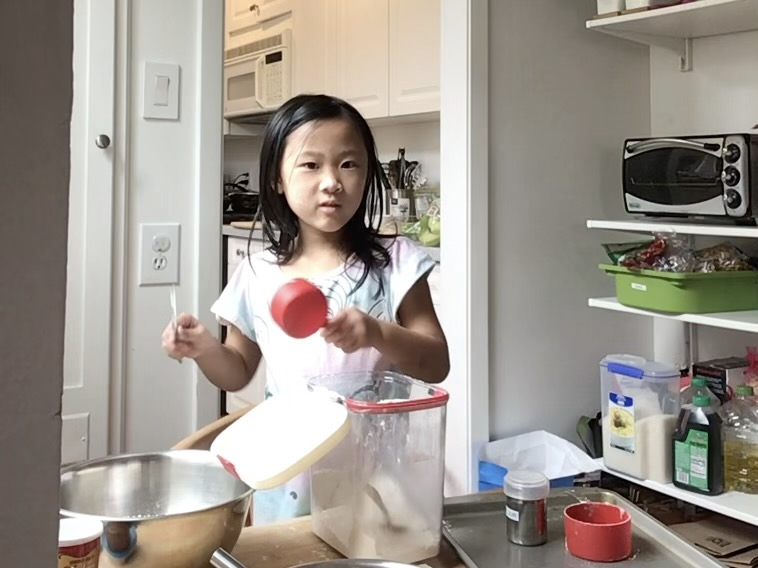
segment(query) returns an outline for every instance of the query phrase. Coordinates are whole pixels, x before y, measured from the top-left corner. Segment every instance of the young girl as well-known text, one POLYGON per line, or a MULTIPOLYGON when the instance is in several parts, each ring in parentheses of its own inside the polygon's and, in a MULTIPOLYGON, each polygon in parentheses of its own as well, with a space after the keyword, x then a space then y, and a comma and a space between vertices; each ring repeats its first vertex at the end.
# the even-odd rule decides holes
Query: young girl
MULTIPOLYGON (((432 303, 427 278, 435 263, 422 249, 406 238, 380 236, 378 230, 383 205, 382 176, 371 129, 357 110, 340 99, 322 95, 300 95, 286 102, 267 125, 261 150, 259 182, 264 234, 271 244, 265 252, 253 255, 236 270, 211 310, 228 332, 223 345, 192 315, 180 314, 175 332, 171 323, 162 334, 163 347, 172 358, 193 358, 210 381, 222 390, 235 391, 247 386, 263 356, 267 366, 266 396, 273 396, 294 389, 304 389, 310 377, 334 373, 392 369, 429 383, 441 382, 449 372, 448 347, 432 303), (320 332, 302 340, 289 337, 273 322, 269 302, 281 285, 295 277, 306 278, 320 288, 328 300, 328 322, 320 332)), ((305 474, 282 487, 254 493, 254 524, 260 524, 310 513, 309 480, 305 474)))

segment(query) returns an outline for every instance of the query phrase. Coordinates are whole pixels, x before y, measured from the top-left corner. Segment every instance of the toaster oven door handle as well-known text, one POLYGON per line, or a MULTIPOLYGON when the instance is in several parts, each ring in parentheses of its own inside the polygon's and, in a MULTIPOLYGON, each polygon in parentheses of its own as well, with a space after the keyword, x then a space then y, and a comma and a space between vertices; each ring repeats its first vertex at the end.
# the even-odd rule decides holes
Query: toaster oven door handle
POLYGON ((651 150, 675 147, 675 148, 694 149, 715 152, 721 149, 721 145, 714 143, 706 143, 677 138, 657 138, 633 143, 628 145, 626 149, 629 154, 651 150))

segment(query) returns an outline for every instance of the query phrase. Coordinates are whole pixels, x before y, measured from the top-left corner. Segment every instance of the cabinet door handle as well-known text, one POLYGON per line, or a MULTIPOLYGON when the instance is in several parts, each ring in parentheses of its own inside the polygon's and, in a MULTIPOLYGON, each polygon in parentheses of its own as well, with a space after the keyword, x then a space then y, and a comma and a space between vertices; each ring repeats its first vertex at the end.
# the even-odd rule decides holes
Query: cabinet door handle
POLYGON ((259 4, 252 4, 251 6, 250 4, 249 11, 251 12, 255 11, 257 15, 260 15, 260 9, 258 5, 259 4))

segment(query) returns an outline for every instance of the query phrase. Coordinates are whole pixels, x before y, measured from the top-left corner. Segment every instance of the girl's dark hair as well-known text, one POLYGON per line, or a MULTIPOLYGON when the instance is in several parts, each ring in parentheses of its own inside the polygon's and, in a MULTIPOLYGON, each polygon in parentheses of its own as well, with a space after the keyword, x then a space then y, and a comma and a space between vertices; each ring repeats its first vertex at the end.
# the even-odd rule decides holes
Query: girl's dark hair
POLYGON ((348 255, 353 254, 363 262, 363 272, 354 289, 359 288, 371 273, 375 273, 381 286, 380 271, 390 263, 389 253, 379 234, 384 204, 382 186, 383 173, 370 127, 360 113, 349 103, 333 96, 304 94, 293 97, 282 105, 268 122, 263 139, 260 157, 259 186, 262 215, 263 233, 271 244, 269 248, 281 263, 289 263, 296 251, 296 240, 299 234, 299 220, 289 206, 285 196, 277 191, 280 180, 281 165, 288 136, 300 126, 315 121, 341 119, 350 121, 358 131, 363 142, 368 157, 366 183, 361 202, 355 214, 347 223, 344 229, 344 244, 348 255))

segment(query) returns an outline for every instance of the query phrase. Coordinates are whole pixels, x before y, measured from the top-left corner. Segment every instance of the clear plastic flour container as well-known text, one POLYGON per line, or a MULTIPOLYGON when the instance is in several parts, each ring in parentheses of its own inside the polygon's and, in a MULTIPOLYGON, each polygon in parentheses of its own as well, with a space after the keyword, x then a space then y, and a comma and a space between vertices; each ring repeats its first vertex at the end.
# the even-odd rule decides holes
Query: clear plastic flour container
POLYGON ((608 355, 600 363, 601 375, 603 454, 606 467, 640 479, 648 479, 663 483, 671 483, 672 461, 671 440, 675 427, 680 405, 680 372, 673 367, 631 355, 608 355))
POLYGON ((449 394, 443 390, 392 372, 376 372, 326 376, 313 379, 308 383, 311 390, 325 389, 340 396, 349 411, 350 432, 337 447, 311 467, 311 511, 313 533, 348 558, 370 558, 409 563, 421 561, 436 556, 440 549, 443 496, 446 410, 449 394))

